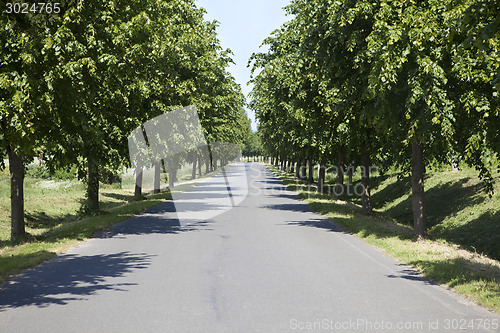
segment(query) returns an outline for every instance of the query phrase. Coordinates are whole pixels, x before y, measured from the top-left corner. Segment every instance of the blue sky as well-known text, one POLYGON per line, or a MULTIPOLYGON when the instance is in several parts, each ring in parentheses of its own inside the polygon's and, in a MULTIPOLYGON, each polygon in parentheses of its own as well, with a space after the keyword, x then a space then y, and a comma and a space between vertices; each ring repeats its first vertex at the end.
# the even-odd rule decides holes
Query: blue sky
MULTIPOLYGON (((265 50, 259 48, 263 40, 269 36, 272 31, 279 28, 284 22, 290 20, 285 16, 285 12, 282 8, 289 4, 291 0, 197 0, 197 6, 205 8, 207 12, 205 19, 211 21, 216 19, 219 23, 219 27, 217 30, 219 39, 223 48, 230 48, 234 54, 233 59, 236 64, 231 66, 229 70, 236 80, 241 86, 244 94, 247 95, 251 90, 251 86, 247 86, 250 76, 250 68, 247 68, 248 60, 252 53, 265 50)), ((256 131, 254 116, 253 112, 247 108, 247 113, 252 122, 252 129, 256 131)))

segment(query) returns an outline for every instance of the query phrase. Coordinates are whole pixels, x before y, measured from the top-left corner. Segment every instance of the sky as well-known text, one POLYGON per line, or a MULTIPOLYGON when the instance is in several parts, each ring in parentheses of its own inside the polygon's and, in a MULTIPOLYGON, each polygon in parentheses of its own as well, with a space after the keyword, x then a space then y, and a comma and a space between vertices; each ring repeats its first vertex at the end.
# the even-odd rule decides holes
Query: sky
MULTIPOLYGON (((247 97, 252 88, 246 84, 250 79, 250 68, 247 68, 247 64, 250 57, 254 52, 264 52, 266 49, 258 49, 262 43, 274 30, 279 28, 283 23, 289 20, 285 15, 283 8, 289 4, 291 0, 197 0, 197 6, 205 8, 207 12, 204 19, 210 21, 216 20, 220 23, 217 32, 221 45, 224 49, 229 48, 234 54, 232 58, 236 65, 231 65, 229 71, 241 86, 243 92, 247 97)), ((255 115, 252 110, 246 108, 247 114, 252 121, 252 130, 256 131, 255 115)))

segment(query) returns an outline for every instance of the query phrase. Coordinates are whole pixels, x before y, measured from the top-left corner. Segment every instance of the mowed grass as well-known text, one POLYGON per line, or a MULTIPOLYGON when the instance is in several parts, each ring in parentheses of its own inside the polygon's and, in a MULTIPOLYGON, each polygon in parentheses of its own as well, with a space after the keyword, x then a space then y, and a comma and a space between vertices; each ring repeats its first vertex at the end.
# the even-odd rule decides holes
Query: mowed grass
POLYGON ((101 214, 93 216, 82 216, 79 212, 81 205, 85 199, 85 185, 77 181, 50 181, 32 178, 27 176, 25 180, 25 203, 27 240, 21 244, 10 244, 10 190, 9 175, 7 170, 2 170, 0 174, 0 282, 24 269, 32 267, 61 253, 83 241, 91 237, 96 233, 160 203, 171 198, 170 192, 145 195, 145 200, 135 201, 131 191, 124 190, 108 185, 101 185, 100 196, 101 214))
POLYGON ((417 240, 413 234, 411 208, 411 200, 408 180, 398 181, 396 176, 386 176, 373 179, 372 197, 375 210, 374 214, 366 214, 359 205, 359 199, 343 197, 339 199, 331 195, 321 195, 315 192, 316 188, 298 180, 292 175, 282 172, 271 166, 271 170, 284 181, 286 185, 308 203, 311 209, 329 218, 348 232, 383 250, 400 261, 417 269, 426 277, 448 287, 491 310, 500 313, 500 262, 484 253, 496 253, 500 238, 498 229, 500 204, 497 173, 496 178, 496 194, 490 197, 483 191, 482 185, 472 170, 456 172, 436 171, 426 178, 427 200, 427 212, 429 217, 430 237, 425 240, 417 240), (483 251, 478 253, 477 249, 482 247, 483 251))
MULTIPOLYGON (((483 254, 500 261, 500 175, 498 171, 494 176, 494 193, 491 197, 485 192, 484 185, 478 178, 476 170, 465 169, 458 172, 446 171, 435 171, 425 178, 426 197, 425 195, 427 221, 431 238, 445 240, 472 251, 483 254)), ((375 177, 372 194, 373 204, 375 210, 400 222, 411 226, 413 222, 410 182, 409 177, 398 182, 395 176, 375 177)))

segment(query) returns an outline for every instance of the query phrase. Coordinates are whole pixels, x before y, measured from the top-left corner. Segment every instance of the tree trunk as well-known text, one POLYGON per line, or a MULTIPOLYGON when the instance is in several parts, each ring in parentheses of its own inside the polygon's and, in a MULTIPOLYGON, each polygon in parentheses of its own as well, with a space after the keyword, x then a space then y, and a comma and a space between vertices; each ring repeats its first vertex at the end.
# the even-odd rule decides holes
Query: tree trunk
POLYGON ((135 186, 135 190, 134 194, 135 198, 139 198, 142 194, 142 186, 143 176, 143 172, 142 168, 136 168, 135 172, 136 176, 135 186))
POLYGON ((289 162, 290 166, 290 173, 292 173, 292 175, 295 171, 295 161, 292 159, 291 158, 289 162))
POLYGON ((312 154, 311 153, 308 162, 309 163, 308 166, 309 167, 308 174, 308 182, 309 184, 313 184, 314 180, 314 163, 312 154))
POLYGON ((323 194, 324 188, 325 179, 326 171, 326 162, 324 157, 323 157, 319 165, 318 174, 318 192, 322 194, 323 194))
POLYGON ((412 203, 413 209, 414 233, 420 238, 427 236, 427 230, 425 213, 424 192, 424 178, 425 168, 423 158, 423 148, 421 142, 417 139, 413 137, 412 146, 412 203))
POLYGON ((198 155, 198 173, 200 178, 202 175, 201 165, 202 163, 201 159, 201 155, 198 155))
POLYGON ((306 179, 307 175, 306 170, 307 170, 307 166, 306 165, 307 161, 306 158, 304 158, 302 159, 301 170, 301 179, 306 179))
POLYGON ((276 155, 275 160, 275 166, 278 167, 279 163, 279 157, 280 156, 276 155))
POLYGON ((338 152, 338 158, 337 173, 335 190, 335 194, 339 196, 343 193, 344 176, 345 158, 346 152, 346 148, 345 146, 341 146, 338 152))
POLYGON ((176 177, 176 170, 174 168, 170 168, 169 171, 168 176, 169 188, 172 189, 174 188, 174 185, 176 177))
POLYGON ((195 152, 192 154, 194 154, 192 170, 192 175, 191 179, 195 179, 196 177, 197 158, 197 156, 195 152))
POLYGON ((368 147, 362 145, 361 150, 361 168, 362 176, 361 181, 363 188, 362 201, 362 205, 363 209, 367 212, 372 212, 372 207, 370 189, 370 151, 368 147))
POLYGON ((161 181, 160 176, 161 178, 161 161, 154 163, 154 188, 153 193, 159 193, 160 191, 160 187, 161 181))
POLYGON ((297 159, 296 163, 295 172, 295 177, 298 178, 300 177, 300 159, 297 159))
POLYGON ((24 195, 23 190, 25 173, 23 159, 22 155, 17 155, 10 147, 8 149, 10 178, 11 186, 11 241, 17 241, 25 234, 24 211, 24 195))
POLYGON ((87 206, 90 212, 97 212, 99 209, 99 176, 98 167, 90 157, 87 160, 88 166, 87 164, 88 169, 87 188, 87 206))

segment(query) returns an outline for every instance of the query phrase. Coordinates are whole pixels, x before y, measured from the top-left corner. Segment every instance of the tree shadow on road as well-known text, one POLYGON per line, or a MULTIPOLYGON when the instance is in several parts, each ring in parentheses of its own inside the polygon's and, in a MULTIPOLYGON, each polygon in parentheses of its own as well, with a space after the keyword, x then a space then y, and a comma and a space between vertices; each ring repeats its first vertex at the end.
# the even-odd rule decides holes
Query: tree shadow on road
POLYGON ((303 221, 290 221, 285 225, 291 225, 317 228, 324 229, 328 231, 341 233, 345 233, 345 231, 339 226, 335 224, 330 220, 326 219, 316 218, 318 219, 310 219, 303 221))
POLYGON ((279 204, 265 205, 260 207, 266 209, 271 210, 280 210, 290 212, 299 212, 310 213, 312 212, 308 205, 300 202, 296 202, 298 203, 283 204, 279 204))
POLYGON ((399 278, 408 280, 413 281, 419 281, 429 285, 437 285, 439 284, 423 276, 421 273, 414 269, 412 269, 402 264, 399 265, 405 269, 400 270, 398 275, 394 275, 394 274, 387 275, 388 278, 392 278, 394 279, 399 278))
POLYGON ((168 201, 149 209, 138 215, 123 222, 113 226, 108 229, 97 234, 94 238, 116 238, 121 236, 130 235, 164 234, 176 234, 189 231, 208 230, 207 225, 212 223, 208 220, 182 226, 179 220, 175 216, 175 207, 173 201, 168 201))
POLYGON ((54 304, 65 305, 70 301, 83 300, 99 291, 126 291, 136 283, 112 283, 106 282, 108 278, 122 277, 135 270, 147 268, 150 264, 151 255, 147 255, 142 253, 134 254, 127 252, 122 252, 113 254, 82 256, 71 254, 62 255, 46 263, 24 273, 11 281, 0 286, 0 312, 10 308, 16 308, 26 306, 33 306, 44 307, 54 304))

